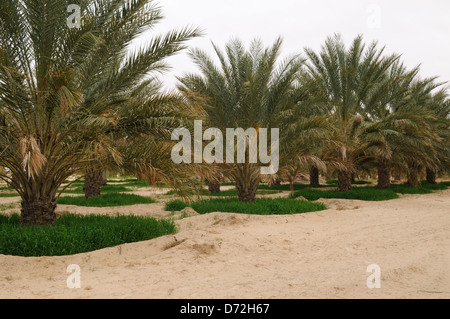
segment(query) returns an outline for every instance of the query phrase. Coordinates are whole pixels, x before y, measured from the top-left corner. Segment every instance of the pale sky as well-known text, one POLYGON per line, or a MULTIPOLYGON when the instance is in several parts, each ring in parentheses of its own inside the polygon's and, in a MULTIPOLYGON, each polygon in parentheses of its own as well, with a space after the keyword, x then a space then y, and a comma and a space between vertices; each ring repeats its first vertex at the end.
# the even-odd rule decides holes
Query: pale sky
MULTIPOLYGON (((148 36, 188 25, 200 27, 205 30, 206 36, 188 42, 191 47, 200 48, 213 54, 211 40, 222 48, 231 38, 238 37, 247 45, 255 37, 261 38, 267 47, 280 35, 284 40, 282 54, 301 53, 306 46, 318 51, 327 37, 339 32, 347 44, 359 34, 363 34, 366 43, 377 39, 380 45, 386 45, 386 54, 399 53, 407 66, 411 68, 421 63, 421 77, 438 76, 440 81, 450 81, 450 1, 446 0, 390 0, 223 0, 157 0, 165 18, 148 36)), ((168 60, 173 69, 162 78, 166 88, 173 88, 175 83, 175 75, 179 76, 197 70, 185 52, 168 60)))

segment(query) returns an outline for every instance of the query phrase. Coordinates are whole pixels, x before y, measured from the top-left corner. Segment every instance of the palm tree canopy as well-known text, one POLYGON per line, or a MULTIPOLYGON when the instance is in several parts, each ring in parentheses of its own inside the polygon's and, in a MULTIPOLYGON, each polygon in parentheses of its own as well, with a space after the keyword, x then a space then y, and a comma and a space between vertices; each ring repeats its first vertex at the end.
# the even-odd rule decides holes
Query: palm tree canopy
POLYGON ((155 93, 151 95, 153 99, 140 100, 144 91, 155 85, 154 76, 169 69, 164 59, 184 49, 186 41, 200 34, 199 29, 185 28, 154 37, 143 47, 130 54, 130 47, 134 39, 155 26, 162 18, 161 11, 152 0, 39 0, 4 0, 0 5, 0 165, 8 167, 13 175, 1 174, 1 178, 16 188, 25 202, 31 198, 54 197, 60 184, 72 174, 90 165, 92 160, 91 154, 112 154, 119 162, 120 156, 113 144, 115 138, 114 134, 105 134, 129 129, 132 122, 142 133, 157 126, 156 117, 160 116, 159 123, 170 123, 175 113, 163 101, 174 100, 171 96, 162 98, 155 93), (80 6, 81 23, 79 28, 70 28, 67 23, 69 3, 80 6), (158 112, 155 107, 165 104, 158 112))

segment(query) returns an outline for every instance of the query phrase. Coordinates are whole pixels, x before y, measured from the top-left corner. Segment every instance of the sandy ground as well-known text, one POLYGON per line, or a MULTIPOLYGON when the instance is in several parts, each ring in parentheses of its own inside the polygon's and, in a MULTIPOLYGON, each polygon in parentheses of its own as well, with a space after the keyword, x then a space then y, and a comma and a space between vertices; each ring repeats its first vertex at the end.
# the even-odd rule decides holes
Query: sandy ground
MULTIPOLYGON (((187 218, 177 221, 180 231, 174 236, 166 236, 153 240, 125 245, 73 256, 28 258, 0 255, 0 298, 295 298, 450 298, 450 189, 427 195, 407 195, 395 200, 380 202, 366 202, 350 200, 322 200, 331 208, 325 211, 292 216, 257 216, 217 213, 187 218), (80 265, 81 288, 69 289, 67 285, 67 267, 72 264, 80 265), (367 280, 371 273, 366 271, 370 264, 378 264, 381 270, 381 288, 368 289, 367 280)), ((121 208, 123 213, 143 214, 161 217, 165 215, 161 203, 121 208)), ((59 209, 86 214, 87 209, 67 207, 59 209)), ((0 204, 14 203, 18 199, 2 198, 0 204)), ((111 213, 111 209, 88 209, 92 212, 111 213)))

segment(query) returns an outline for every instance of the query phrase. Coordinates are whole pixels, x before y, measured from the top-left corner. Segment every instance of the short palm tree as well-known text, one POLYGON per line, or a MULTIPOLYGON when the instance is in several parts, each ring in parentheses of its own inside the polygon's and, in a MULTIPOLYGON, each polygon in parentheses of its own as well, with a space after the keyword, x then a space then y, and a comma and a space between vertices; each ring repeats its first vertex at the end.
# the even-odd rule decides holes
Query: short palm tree
POLYGON ((364 153, 368 146, 367 142, 361 138, 364 133, 374 129, 366 115, 366 111, 369 107, 368 103, 372 102, 371 95, 383 78, 389 67, 399 58, 395 55, 383 57, 383 49, 378 49, 376 41, 369 45, 364 44, 361 36, 356 37, 350 47, 346 48, 340 36, 336 35, 327 39, 319 55, 310 49, 304 49, 309 59, 307 65, 309 79, 314 83, 313 88, 315 95, 316 107, 325 109, 329 117, 329 144, 324 148, 323 159, 335 164, 338 174, 338 191, 346 191, 351 190, 351 182, 357 163, 364 160, 368 155, 364 153))
MULTIPOLYGON (((272 46, 265 49, 260 41, 254 39, 248 51, 240 40, 233 40, 226 45, 224 53, 217 46, 213 45, 220 64, 216 65, 213 60, 207 54, 200 50, 192 50, 191 55, 193 60, 201 71, 200 75, 193 74, 180 78, 180 90, 197 93, 206 98, 208 106, 206 111, 209 117, 205 126, 219 128, 223 133, 228 128, 258 129, 267 127, 269 134, 272 128, 280 128, 283 121, 283 113, 288 109, 295 107, 295 85, 304 60, 297 56, 291 56, 280 62, 279 58, 282 41, 279 37, 272 46)), ((224 174, 236 182, 239 201, 255 201, 256 189, 261 180, 260 167, 258 163, 250 163, 247 154, 245 162, 238 164, 222 164, 224 174)))
MULTIPOLYGON (((372 150, 378 166, 378 188, 384 189, 390 187, 391 166, 399 167, 409 163, 409 168, 403 169, 410 172, 418 164, 434 166, 433 154, 435 153, 431 148, 432 142, 435 138, 431 124, 435 118, 433 112, 428 109, 431 91, 435 89, 440 84, 435 84, 434 79, 418 80, 419 67, 409 72, 401 62, 395 62, 386 75, 386 79, 378 87, 372 97, 373 101, 367 111, 369 118, 375 123, 378 130, 367 137, 376 141, 373 145, 372 150)), ((412 181, 415 177, 408 180, 417 187, 418 181, 412 181)), ((407 174, 411 177, 418 174, 407 174)))
POLYGON ((436 151, 436 155, 434 163, 436 165, 426 165, 426 179, 428 183, 436 184, 437 173, 449 173, 450 169, 450 102, 446 88, 441 90, 433 94, 427 106, 428 110, 432 111, 435 116, 435 120, 431 124, 435 133, 436 133, 438 138, 433 142, 433 147, 436 151))
POLYGON ((130 43, 139 35, 153 27, 161 18, 161 12, 151 0, 106 1, 98 0, 65 1, 61 0, 3 0, 0 4, 0 165, 8 168, 9 172, 0 174, 0 178, 16 189, 22 198, 21 223, 40 225, 54 223, 57 198, 61 194, 60 186, 69 176, 92 168, 97 160, 110 155, 120 162, 120 155, 114 147, 112 135, 105 134, 111 127, 122 122, 122 112, 117 111, 125 106, 137 107, 140 103, 127 103, 136 87, 145 85, 144 78, 150 73, 166 69, 163 59, 183 49, 185 42, 198 34, 198 29, 185 29, 152 39, 146 47, 131 55, 127 54, 130 43), (69 28, 67 8, 73 2, 80 6, 82 20, 79 28, 69 28))

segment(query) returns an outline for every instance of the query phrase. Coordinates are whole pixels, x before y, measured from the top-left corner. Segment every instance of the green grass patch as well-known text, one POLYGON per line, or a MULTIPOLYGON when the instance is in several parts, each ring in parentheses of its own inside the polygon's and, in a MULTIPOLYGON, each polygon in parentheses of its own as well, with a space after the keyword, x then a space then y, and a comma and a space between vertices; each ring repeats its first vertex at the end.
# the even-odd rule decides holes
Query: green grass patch
POLYGON ((110 181, 112 182, 123 183, 119 185, 121 185, 127 187, 141 188, 152 187, 152 185, 148 184, 145 180, 129 179, 126 180, 116 181, 110 181))
POLYGON ((88 199, 82 196, 72 197, 60 197, 57 204, 68 205, 72 205, 88 207, 106 207, 123 206, 139 204, 148 204, 155 203, 154 199, 147 197, 140 196, 132 194, 120 193, 108 193, 110 194, 105 194, 99 197, 95 197, 88 199))
POLYGON ((394 199, 399 197, 396 192, 390 189, 384 190, 377 189, 376 187, 354 187, 352 191, 344 192, 339 192, 336 190, 329 190, 307 189, 302 190, 294 192, 293 197, 296 198, 302 196, 310 201, 314 201, 320 198, 330 198, 349 199, 353 199, 369 201, 380 201, 394 199))
MULTIPOLYGON (((210 192, 209 191, 205 189, 201 189, 199 193, 197 194, 195 194, 191 191, 185 191, 184 195, 189 196, 195 195, 208 196, 212 196, 210 192)), ((181 196, 181 194, 175 190, 171 190, 163 194, 168 196, 171 195, 177 195, 181 196)))
MULTIPOLYGON (((368 185, 372 184, 372 182, 363 180, 357 180, 351 183, 354 185, 368 185)), ((333 179, 328 181, 327 180, 326 184, 331 185, 337 185, 338 181, 337 179, 333 179)))
MULTIPOLYGON (((106 185, 101 187, 101 193, 114 193, 127 192, 132 191, 131 189, 126 187, 122 185, 106 185)), ((79 186, 79 187, 72 189, 66 189, 63 194, 84 194, 83 186, 79 186)))
POLYGON ((194 210, 200 214, 204 214, 214 212, 223 212, 247 214, 264 215, 296 214, 317 211, 326 209, 325 205, 321 203, 313 203, 305 201, 299 201, 294 199, 278 198, 274 199, 260 198, 254 203, 239 202, 237 198, 217 198, 213 199, 205 200, 192 203, 191 206, 194 210))
POLYGON ((0 193, 0 198, 18 197, 20 195, 16 192, 12 193, 0 193))
POLYGON ((391 189, 397 193, 402 194, 428 194, 434 192, 432 191, 440 190, 444 190, 448 188, 448 185, 444 182, 439 183, 435 184, 431 184, 425 181, 422 181, 420 185, 417 187, 413 187, 407 184, 408 183, 400 184, 391 184, 390 190, 391 189))
POLYGON ((188 204, 181 200, 177 199, 178 200, 174 200, 166 202, 165 206, 165 210, 168 211, 180 211, 187 207, 188 205, 188 204))
MULTIPOLYGON (((131 187, 141 188, 146 187, 150 187, 153 185, 149 185, 145 180, 138 180, 134 178, 130 178, 128 179, 108 179, 108 183, 121 183, 118 185, 105 185, 108 186, 112 186, 131 187)), ((79 186, 82 190, 83 183, 84 185, 84 180, 83 179, 77 181, 72 184, 72 186, 79 186)), ((70 181, 65 181, 64 183, 63 181, 63 186, 67 185, 70 181)))
POLYGON ((72 255, 120 245, 122 244, 148 240, 176 232, 176 227, 173 221, 164 219, 158 220, 151 218, 132 216, 118 216, 114 217, 91 215, 87 216, 73 215, 64 215, 57 219, 54 226, 26 226, 20 225, 20 216, 15 214, 9 217, 0 215, 0 254, 30 257, 72 255))
POLYGON ((374 184, 370 181, 358 180, 356 181, 355 181, 351 184, 358 185, 367 185, 374 184))
POLYGON ((259 195, 265 195, 278 194, 282 192, 282 190, 257 190, 256 194, 259 195))
MULTIPOLYGON (((288 184, 274 185, 261 184, 258 186, 258 190, 271 190, 286 191, 290 191, 290 185, 288 184)), ((293 184, 294 191, 303 189, 312 188, 310 187, 317 188, 330 187, 330 185, 321 185, 311 186, 308 184, 293 184)))
POLYGON ((224 182, 226 183, 222 183, 221 186, 234 186, 237 184, 234 182, 224 182))
MULTIPOLYGON (((237 190, 235 189, 223 190, 217 193, 211 193, 207 190, 206 189, 202 189, 198 195, 204 196, 221 197, 237 197, 238 195, 237 190)), ((257 190, 256 194, 259 195, 265 195, 281 193, 282 191, 283 190, 267 189, 263 189, 261 190, 257 190)), ((169 196, 170 195, 179 195, 173 190, 171 190, 164 194, 165 195, 169 196)), ((186 195, 193 195, 193 193, 190 193, 186 195)))
MULTIPOLYGON (((73 186, 77 186, 82 185, 84 184, 84 180, 82 179, 80 180, 75 181, 70 185, 73 186)), ((65 186, 70 183, 72 182, 70 181, 64 181, 62 184, 65 186)))

